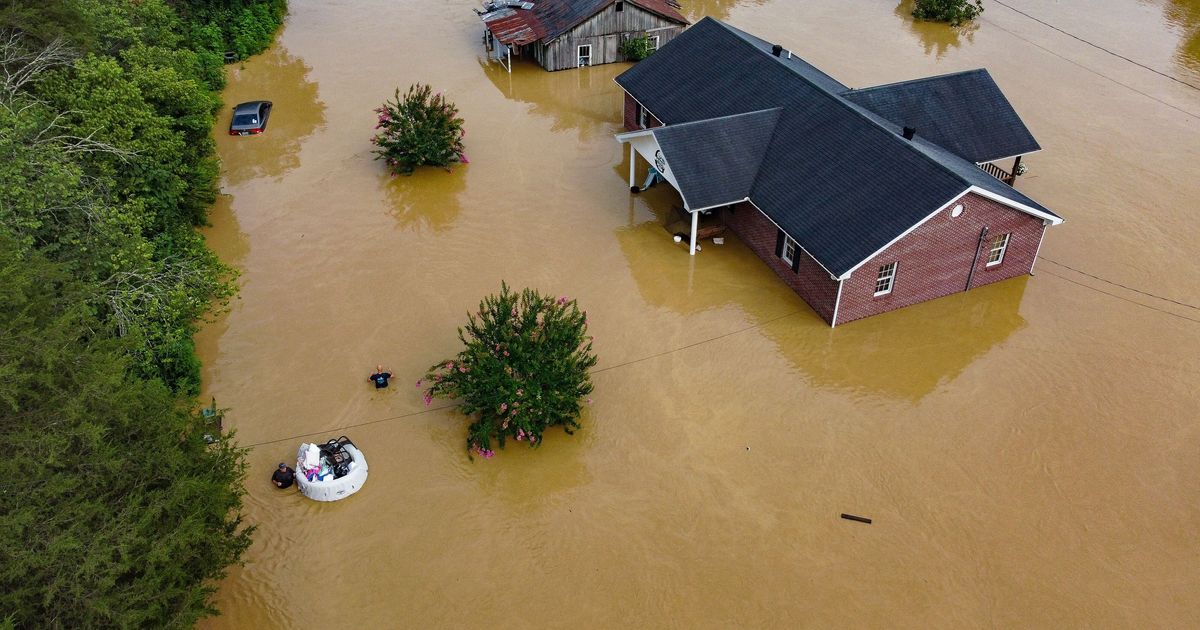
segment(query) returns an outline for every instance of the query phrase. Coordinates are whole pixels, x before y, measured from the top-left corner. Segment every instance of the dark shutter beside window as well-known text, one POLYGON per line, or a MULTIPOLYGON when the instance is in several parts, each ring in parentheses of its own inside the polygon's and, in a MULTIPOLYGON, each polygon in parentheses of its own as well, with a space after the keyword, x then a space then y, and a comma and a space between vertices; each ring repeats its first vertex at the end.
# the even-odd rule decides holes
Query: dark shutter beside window
POLYGON ((798 273, 798 269, 801 257, 801 253, 797 243, 793 254, 793 260, 791 265, 791 269, 794 273, 798 273))
POLYGON ((783 253, 783 249, 786 237, 784 232, 780 228, 777 233, 777 239, 776 246, 775 250, 776 256, 782 258, 783 253))

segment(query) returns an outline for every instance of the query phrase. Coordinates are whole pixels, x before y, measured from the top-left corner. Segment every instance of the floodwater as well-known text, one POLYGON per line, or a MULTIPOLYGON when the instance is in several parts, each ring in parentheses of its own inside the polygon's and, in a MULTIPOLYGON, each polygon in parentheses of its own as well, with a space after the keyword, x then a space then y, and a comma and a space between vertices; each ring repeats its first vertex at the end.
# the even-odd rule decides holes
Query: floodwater
POLYGON ((519 62, 511 75, 484 61, 472 0, 292 0, 292 14, 274 49, 231 70, 226 103, 267 97, 276 103, 268 133, 252 139, 216 134, 226 176, 207 236, 219 255, 242 271, 240 299, 198 335, 206 385, 251 453, 246 515, 259 528, 245 562, 221 586, 210 628, 391 627, 1184 627, 1200 620, 1200 266, 1200 49, 1200 1, 992 0, 979 24, 960 30, 910 20, 904 2, 683 0, 690 16, 711 15, 793 49, 849 86, 864 86, 984 66, 989 69, 1043 145, 1018 186, 1068 219, 1047 236, 1037 274, 831 329, 733 237, 690 258, 660 227, 679 200, 665 187, 629 196, 626 155, 612 137, 620 125, 619 64, 553 74, 519 62), (456 325, 500 281, 579 298, 596 335, 595 400, 574 437, 551 431, 539 451, 512 446, 492 460, 469 461, 464 450, 466 420, 447 409, 427 410, 414 383, 425 367, 456 352, 456 325), (391 179, 369 153, 374 106, 416 80, 431 83, 458 104, 467 122, 469 165, 391 179), (344 433, 370 457, 371 480, 350 500, 321 505, 271 488, 266 477, 305 440, 344 433), (365 377, 381 361, 398 375, 391 389, 375 392, 365 377), (842 511, 872 517, 871 526, 841 520, 842 511))

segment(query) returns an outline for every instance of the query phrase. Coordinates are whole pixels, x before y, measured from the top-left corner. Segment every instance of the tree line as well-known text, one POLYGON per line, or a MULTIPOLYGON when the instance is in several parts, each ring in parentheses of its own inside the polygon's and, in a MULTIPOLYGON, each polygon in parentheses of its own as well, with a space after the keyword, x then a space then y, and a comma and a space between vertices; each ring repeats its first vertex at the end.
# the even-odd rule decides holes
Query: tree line
POLYGON ((185 627, 215 611, 209 601, 218 581, 249 545, 251 530, 240 520, 245 455, 196 411, 200 369, 192 339, 198 320, 233 297, 235 272, 212 255, 197 232, 216 196, 219 170, 212 135, 227 58, 244 58, 268 47, 286 12, 285 0, 15 0, 0 9, 0 446, 0 627, 185 627))

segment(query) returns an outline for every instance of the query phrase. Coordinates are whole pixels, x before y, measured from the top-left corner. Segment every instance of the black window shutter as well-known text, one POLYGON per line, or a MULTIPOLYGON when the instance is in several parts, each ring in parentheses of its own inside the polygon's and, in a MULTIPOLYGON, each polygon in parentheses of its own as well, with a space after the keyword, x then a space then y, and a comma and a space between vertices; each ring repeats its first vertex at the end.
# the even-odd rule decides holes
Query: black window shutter
POLYGON ((797 246, 794 251, 792 264, 791 265, 791 269, 794 273, 798 273, 798 269, 801 258, 801 252, 797 246))
POLYGON ((777 257, 782 257, 785 240, 786 237, 784 232, 780 228, 777 233, 777 239, 775 251, 777 257))

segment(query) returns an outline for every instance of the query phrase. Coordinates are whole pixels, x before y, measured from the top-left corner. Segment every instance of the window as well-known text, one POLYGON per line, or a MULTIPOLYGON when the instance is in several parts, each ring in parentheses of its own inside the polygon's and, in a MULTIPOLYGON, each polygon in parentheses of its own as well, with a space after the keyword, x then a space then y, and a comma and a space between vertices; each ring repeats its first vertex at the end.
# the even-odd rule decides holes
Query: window
POLYGON ((889 294, 893 289, 898 263, 895 262, 880 266, 875 287, 875 296, 879 296, 889 294))
POLYGON ((649 128, 649 116, 647 110, 639 104, 637 107, 637 122, 640 128, 644 129, 649 128))
POLYGON ((784 245, 781 254, 781 258, 789 265, 793 265, 795 260, 798 244, 789 237, 785 237, 784 245))
POLYGON ((657 35, 649 37, 650 48, 653 52, 659 50, 660 40, 660 36, 657 35))
POLYGON ((577 67, 583 67, 591 65, 592 46, 590 45, 580 45, 577 49, 577 67))
POLYGON ((986 266, 990 267, 1001 264, 1005 256, 1007 245, 1009 244, 1011 233, 1009 233, 996 237, 992 242, 986 266))
POLYGON ((623 10, 623 2, 619 1, 615 3, 615 11, 618 12, 622 12, 623 10))

